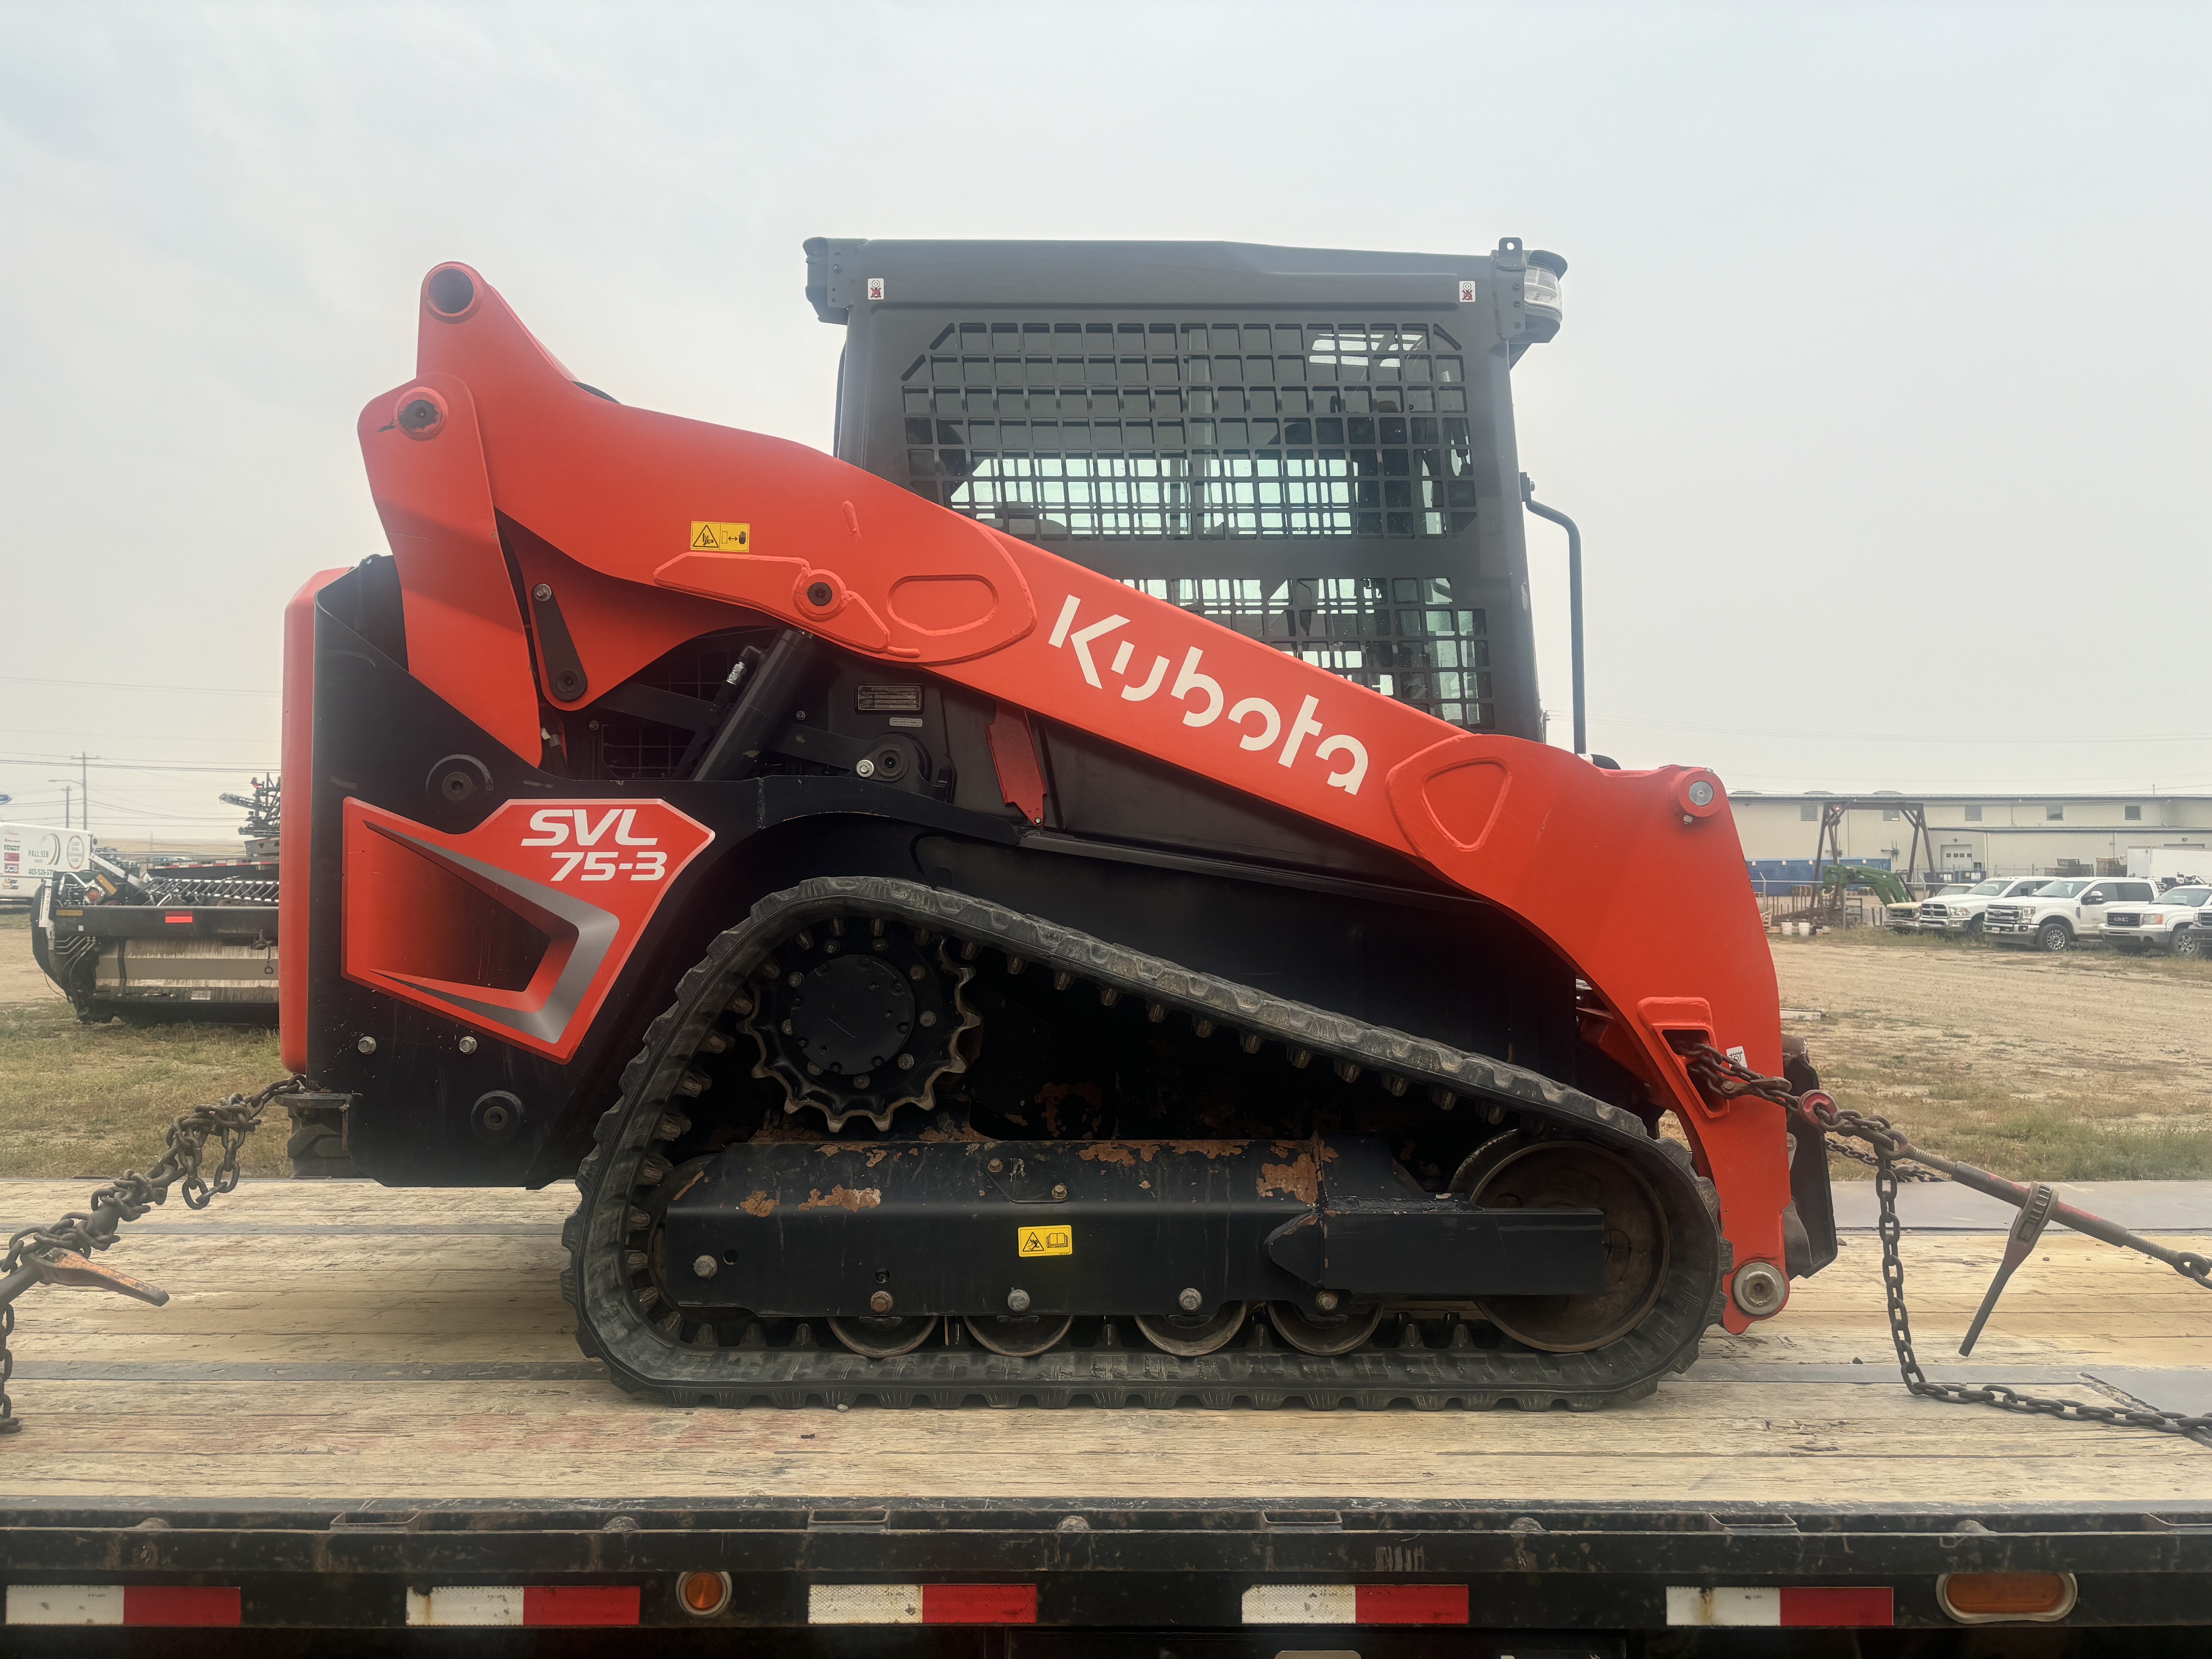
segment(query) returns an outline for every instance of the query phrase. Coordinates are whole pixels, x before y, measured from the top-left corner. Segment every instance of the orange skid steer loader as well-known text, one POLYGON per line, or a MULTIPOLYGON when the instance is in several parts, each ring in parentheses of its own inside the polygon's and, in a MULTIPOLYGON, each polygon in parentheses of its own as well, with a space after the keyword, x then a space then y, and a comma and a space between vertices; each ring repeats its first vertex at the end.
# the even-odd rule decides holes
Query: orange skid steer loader
POLYGON ((1776 985, 1723 788, 1700 769, 1629 771, 1545 744, 1536 694, 1510 371, 1559 327, 1559 259, 1510 241, 1479 258, 1358 254, 1227 245, 810 243, 809 299, 846 332, 836 453, 624 405, 565 368, 474 270, 443 264, 422 283, 416 372, 364 410, 359 434, 391 552, 313 579, 287 613, 282 993, 286 1060, 319 1091, 293 1101, 301 1142, 388 1185, 578 1183, 564 1283, 584 1345, 623 1386, 677 1402, 1586 1406, 1639 1396, 1693 1359, 1703 1330, 1769 1317, 1835 1249, 1824 1151, 1771 1100, 1701 1091, 1684 1056, 1707 1044, 1766 1074, 1784 1070, 1776 985))

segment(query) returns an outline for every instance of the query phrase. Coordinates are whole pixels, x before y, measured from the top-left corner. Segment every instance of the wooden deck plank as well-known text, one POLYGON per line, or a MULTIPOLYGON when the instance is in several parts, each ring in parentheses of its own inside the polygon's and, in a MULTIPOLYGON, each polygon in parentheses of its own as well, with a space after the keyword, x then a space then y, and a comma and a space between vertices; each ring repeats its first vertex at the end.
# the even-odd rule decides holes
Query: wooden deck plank
MULTIPOLYGON (((1505 1502, 1881 1503, 1935 1506, 2212 1503, 2212 1449, 2165 1435, 2037 1419, 1910 1399, 1893 1379, 1875 1240, 1860 1234, 1780 1318, 1742 1337, 1709 1336, 1699 1367, 1638 1405, 1596 1413, 1123 1411, 673 1410, 636 1401, 587 1371, 557 1292, 557 1224, 574 1192, 386 1191, 361 1183, 251 1183, 201 1218, 173 1206, 136 1231, 107 1259, 173 1294, 163 1310, 102 1295, 39 1291, 23 1303, 15 1395, 29 1427, 0 1443, 0 1491, 20 1499, 360 1503, 387 1500, 785 1498, 1481 1499, 1505 1502), (376 1375, 321 1379, 238 1372, 239 1367, 369 1367, 376 1375), (491 1379, 392 1376, 393 1366, 502 1366, 491 1379), (1858 1359, 1866 1380, 1835 1380, 1858 1359)), ((2164 1370, 2212 1365, 2212 1304, 2167 1269, 2055 1232, 2014 1282, 1972 1364, 2039 1378, 2035 1391, 2109 1402, 2081 1373, 2100 1364, 2164 1370)), ((1995 1265, 1995 1237, 1928 1233, 1906 1238, 1907 1285, 1924 1359, 1945 1364, 1995 1265)), ((87 1182, 0 1184, 0 1209, 27 1222, 83 1202, 87 1182)))

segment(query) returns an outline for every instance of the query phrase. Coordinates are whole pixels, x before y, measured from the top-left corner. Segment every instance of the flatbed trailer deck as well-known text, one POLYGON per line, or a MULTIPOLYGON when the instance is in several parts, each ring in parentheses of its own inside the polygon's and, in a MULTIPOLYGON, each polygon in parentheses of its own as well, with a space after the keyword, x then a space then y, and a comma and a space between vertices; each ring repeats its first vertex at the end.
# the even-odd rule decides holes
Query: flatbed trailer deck
MULTIPOLYGON (((1936 1599, 1942 1573, 2052 1571, 2076 1576, 2075 1626, 2212 1626, 2212 1448, 2192 1438, 1912 1400, 1897 1382, 1881 1297, 1879 1242, 1861 1230, 1780 1319, 1743 1337, 1709 1335, 1699 1364, 1640 1404, 1592 1413, 804 1408, 672 1409, 625 1397, 578 1352, 556 1280, 571 1189, 386 1191, 366 1183, 252 1182, 200 1215, 173 1204, 130 1229, 110 1261, 173 1295, 162 1310, 106 1296, 43 1290, 22 1302, 13 1390, 26 1430, 0 1442, 0 1562, 11 1620, 194 1608, 219 1623, 368 1631, 427 1621, 685 1625, 821 1652, 826 1622, 962 1622, 932 1638, 945 1651, 1060 1651, 1158 1635, 1158 1650, 1413 1652, 1593 1654, 1745 1650, 1697 1620, 1856 1626, 1868 1654, 1912 1628, 1960 1630, 1936 1599), (678 1580, 695 1571, 729 1574, 727 1605, 702 1618, 683 1607, 678 1580)), ((2079 1399, 2185 1407, 2212 1365, 2212 1313, 2201 1292, 2157 1265, 2054 1231, 2014 1282, 1973 1361, 1929 1373, 2079 1399)), ((1948 1352, 1983 1292, 1999 1243, 1950 1191, 1908 1191, 1906 1215, 1953 1224, 1907 1233, 1906 1280, 1923 1358, 1948 1352)), ((13 1227, 82 1202, 82 1182, 0 1184, 13 1227)), ((2179 1186, 2164 1218, 2187 1222, 2204 1206, 2179 1186)))

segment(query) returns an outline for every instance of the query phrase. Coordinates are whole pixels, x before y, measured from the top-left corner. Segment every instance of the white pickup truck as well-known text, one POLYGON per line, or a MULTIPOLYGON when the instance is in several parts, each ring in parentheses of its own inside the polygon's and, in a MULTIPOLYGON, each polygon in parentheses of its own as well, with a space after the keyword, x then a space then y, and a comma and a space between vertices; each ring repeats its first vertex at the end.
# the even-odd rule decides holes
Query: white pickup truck
POLYGON ((1948 888, 1920 903, 1917 925, 1921 931, 1978 935, 1980 932, 1985 910, 1994 902, 2020 898, 2033 894, 2050 882, 2050 877, 1995 878, 1971 886, 1948 888))
POLYGON ((2156 897, 2153 882, 2134 878, 2100 877, 2049 879, 2037 892, 2013 900, 1990 902, 1983 913, 1982 931, 1985 936, 2002 940, 2032 941, 2037 949, 2052 952, 2066 951, 2082 939, 2101 935, 2107 910, 2113 905, 2149 905, 2156 897))
POLYGON ((2115 948, 2140 953, 2162 950, 2179 956, 2193 957, 2207 953, 2212 939, 2199 919, 2206 906, 2212 903, 2212 884, 2197 884, 2172 886, 2149 904, 2115 904, 2106 910, 2103 923, 2105 937, 2115 948))

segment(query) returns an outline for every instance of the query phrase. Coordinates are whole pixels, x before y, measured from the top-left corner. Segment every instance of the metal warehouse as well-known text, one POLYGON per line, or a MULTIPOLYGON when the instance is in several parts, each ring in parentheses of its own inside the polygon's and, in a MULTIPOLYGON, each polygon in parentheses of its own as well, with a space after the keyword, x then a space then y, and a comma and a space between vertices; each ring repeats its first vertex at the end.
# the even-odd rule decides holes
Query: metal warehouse
POLYGON ((2075 866, 2094 872, 2100 860, 2124 860, 2151 849, 2212 848, 2212 794, 2018 794, 1869 792, 1861 796, 1823 790, 1786 794, 1735 790, 1731 799, 1747 860, 1811 860, 1825 807, 1849 799, 1836 827, 1842 855, 1848 860, 1884 860, 1901 871, 1912 848, 1915 813, 1923 817, 1927 835, 1917 867, 1995 875, 2043 873, 2075 866))

